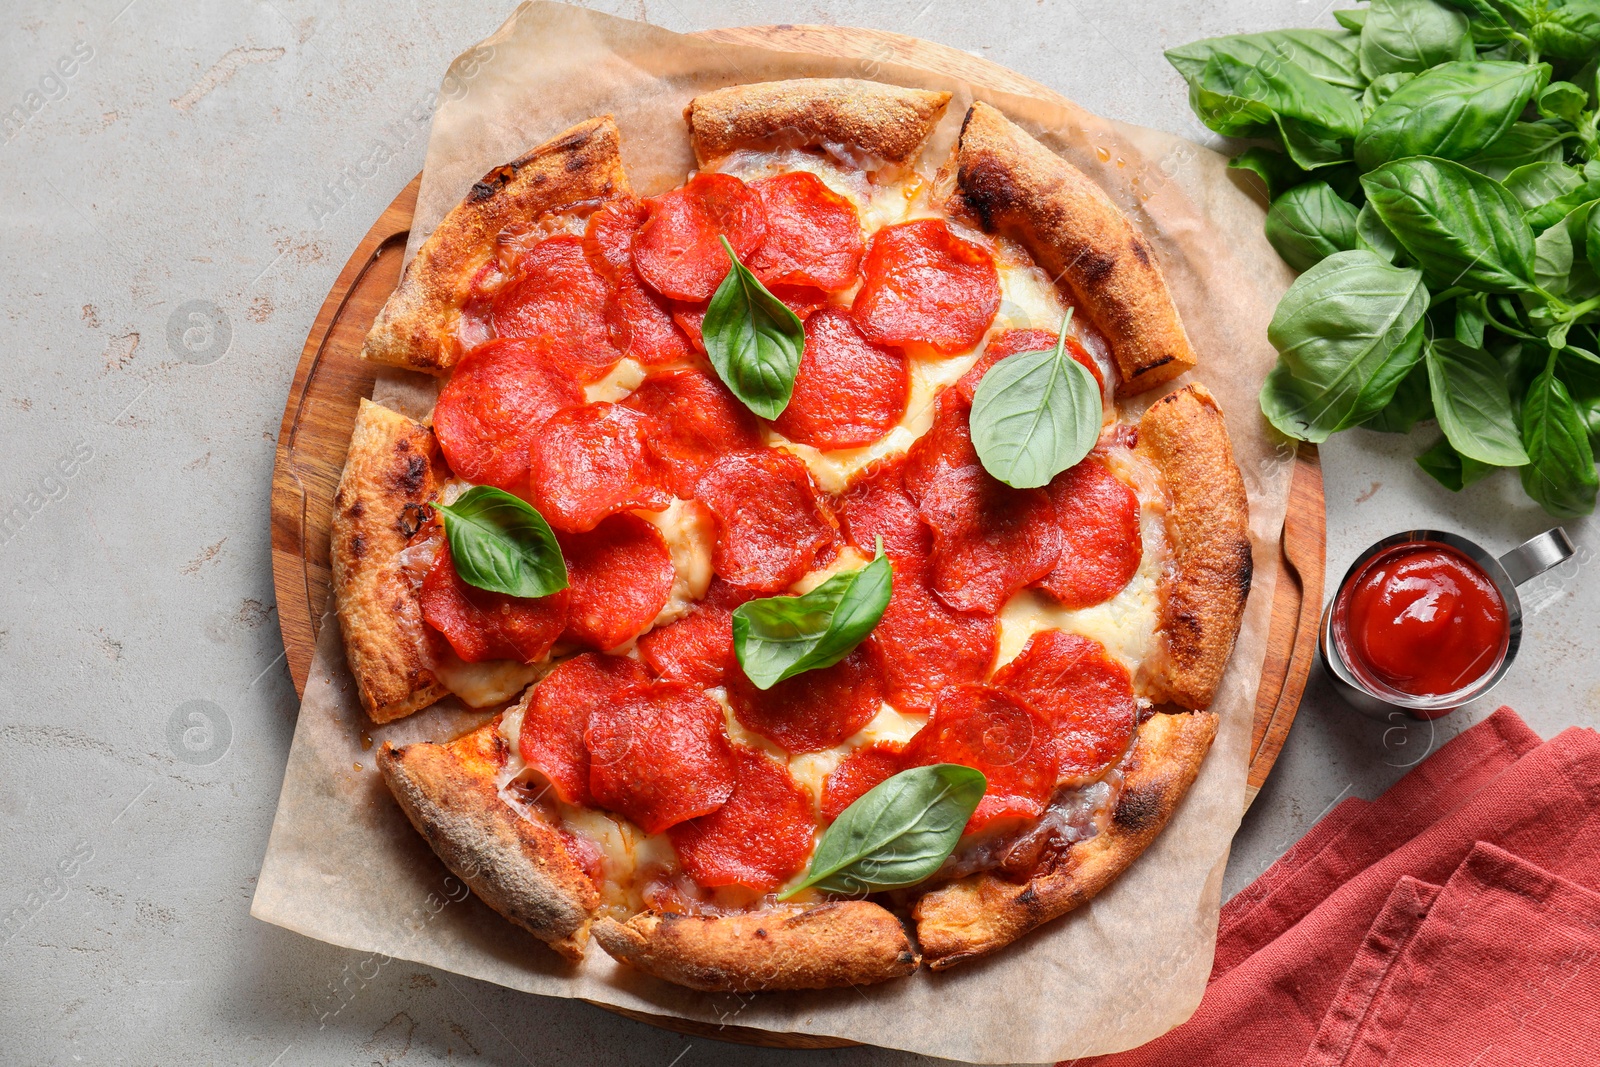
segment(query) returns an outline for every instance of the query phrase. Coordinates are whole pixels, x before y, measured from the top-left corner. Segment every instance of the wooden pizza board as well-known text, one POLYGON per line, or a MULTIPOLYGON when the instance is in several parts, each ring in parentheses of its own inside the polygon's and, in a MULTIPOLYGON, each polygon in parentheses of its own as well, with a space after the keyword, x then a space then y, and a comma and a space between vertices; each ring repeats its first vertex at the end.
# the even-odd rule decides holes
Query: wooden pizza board
MULTIPOLYGON (((272 566, 280 627, 296 692, 303 695, 330 586, 329 534, 332 505, 360 398, 370 396, 378 368, 359 359, 362 342, 379 309, 396 286, 420 183, 420 174, 388 206, 348 260, 314 320, 290 389, 277 442, 271 501, 272 566)), ((1268 649, 1257 700, 1247 790, 1247 805, 1261 789, 1288 735, 1314 659, 1324 580, 1325 514, 1320 464, 1315 446, 1302 446, 1297 457, 1278 565, 1268 649)), ((942 45, 875 30, 810 26, 775 26, 708 30, 700 36, 731 43, 844 56, 871 54, 879 60, 919 66, 1017 93, 1062 100, 1059 94, 991 62, 942 45)), ((829 1048, 855 1044, 841 1039, 694 1022, 600 1005, 618 1014, 692 1035, 786 1048, 829 1048)))

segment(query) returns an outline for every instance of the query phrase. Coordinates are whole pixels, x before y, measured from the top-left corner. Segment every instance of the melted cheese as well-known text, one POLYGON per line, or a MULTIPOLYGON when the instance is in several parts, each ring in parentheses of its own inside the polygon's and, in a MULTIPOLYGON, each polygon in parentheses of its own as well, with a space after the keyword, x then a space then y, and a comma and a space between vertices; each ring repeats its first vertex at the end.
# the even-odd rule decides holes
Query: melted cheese
POLYGON ((898 423, 879 440, 860 448, 825 451, 787 439, 768 424, 763 431, 766 444, 788 451, 804 462, 818 486, 827 493, 841 493, 855 474, 879 459, 905 452, 916 439, 926 433, 934 419, 937 393, 960 378, 977 360, 979 354, 975 353, 954 357, 916 356, 910 359, 910 385, 906 409, 898 423))
POLYGON ((651 628, 663 626, 685 615, 705 594, 712 576, 712 552, 715 542, 715 526, 709 512, 701 503, 674 498, 665 510, 657 512, 637 511, 633 513, 657 527, 666 542, 673 564, 675 575, 668 601, 652 623, 651 628))
POLYGON ((615 402, 624 398, 638 388, 645 379, 648 372, 644 366, 631 357, 625 357, 618 362, 604 377, 584 387, 585 399, 587 403, 606 402, 615 402))
POLYGON ((998 263, 1001 294, 1001 302, 993 323, 995 330, 1034 329, 1057 332, 1066 313, 1066 308, 1057 289, 1044 270, 1025 261, 1007 262, 1003 258, 998 263))
POLYGON ((814 175, 833 192, 847 200, 855 207, 865 232, 869 236, 877 229, 916 217, 919 210, 925 215, 925 182, 915 174, 895 181, 879 183, 871 181, 862 170, 844 167, 828 156, 797 149, 775 151, 738 150, 718 163, 718 169, 748 182, 790 171, 804 171, 814 175))
POLYGON ((528 665, 512 660, 495 660, 478 663, 466 663, 449 651, 437 657, 432 669, 442 685, 471 707, 480 708, 493 706, 514 698, 542 674, 545 668, 539 664, 528 665))
POLYGON ((788 757, 789 773, 799 785, 810 793, 815 803, 820 803, 826 778, 854 749, 879 742, 906 744, 926 722, 926 717, 904 715, 885 702, 874 719, 855 735, 838 745, 822 751, 788 757))
POLYGON ((1108 601, 1082 609, 1066 609, 1039 590, 1027 589, 1015 594, 1004 606, 999 616, 1000 631, 997 667, 1017 657, 1034 632, 1057 629, 1095 639, 1128 668, 1137 681, 1140 667, 1155 658, 1160 608, 1159 585, 1166 565, 1165 502, 1160 495, 1139 484, 1145 473, 1128 453, 1112 452, 1111 468, 1140 489, 1140 530, 1142 546, 1140 564, 1127 585, 1108 601))

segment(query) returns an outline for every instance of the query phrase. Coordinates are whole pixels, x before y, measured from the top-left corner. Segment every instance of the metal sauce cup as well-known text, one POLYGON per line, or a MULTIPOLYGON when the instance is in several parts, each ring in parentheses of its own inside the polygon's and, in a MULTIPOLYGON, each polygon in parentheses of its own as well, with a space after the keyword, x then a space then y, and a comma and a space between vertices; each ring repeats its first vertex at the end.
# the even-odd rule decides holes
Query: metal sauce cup
POLYGON ((1322 662, 1335 688, 1350 705, 1367 714, 1386 721, 1396 709, 1416 719, 1435 719, 1487 693, 1500 681, 1512 663, 1520 643, 1523 614, 1517 587, 1573 556, 1575 548, 1563 528, 1555 527, 1536 536, 1498 558, 1468 539, 1450 532, 1416 529, 1387 537, 1366 549, 1347 570, 1321 619, 1319 646, 1322 662), (1457 550, 1477 565, 1494 584, 1504 602, 1507 615, 1508 639, 1497 666, 1466 687, 1445 695, 1421 696, 1405 693, 1361 676, 1346 663, 1333 632, 1335 608, 1369 560, 1407 543, 1433 543, 1457 550))

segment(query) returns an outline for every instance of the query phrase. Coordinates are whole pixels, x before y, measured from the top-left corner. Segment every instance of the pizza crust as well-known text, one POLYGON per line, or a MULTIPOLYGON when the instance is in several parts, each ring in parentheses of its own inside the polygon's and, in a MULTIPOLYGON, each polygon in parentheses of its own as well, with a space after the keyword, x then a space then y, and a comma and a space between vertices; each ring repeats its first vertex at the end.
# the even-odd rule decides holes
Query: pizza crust
POLYGON ((1097 184, 990 106, 979 101, 966 114, 955 155, 957 192, 951 206, 967 209, 986 230, 1021 242, 1040 266, 1066 287, 1108 340, 1120 373, 1120 393, 1138 393, 1193 369, 1197 360, 1149 242, 1097 184))
POLYGON ((380 311, 363 345, 363 359, 441 376, 448 373, 460 356, 454 333, 472 279, 494 253, 500 233, 548 214, 591 207, 631 192, 620 158, 620 133, 610 115, 581 122, 522 157, 494 169, 474 184, 463 201, 448 213, 418 250, 396 289, 380 311))
POLYGON ((827 988, 875 983, 914 973, 921 959, 897 918, 880 906, 861 899, 806 906, 782 905, 753 913, 718 916, 642 913, 623 923, 605 917, 594 925, 594 938, 612 957, 645 973, 688 987, 709 992, 749 992, 827 988))
POLYGON ((448 745, 420 743, 398 747, 386 741, 378 753, 378 767, 401 808, 444 864, 485 902, 511 922, 533 934, 569 960, 581 960, 599 896, 594 884, 569 855, 560 832, 535 816, 518 813, 499 794, 495 777, 506 759, 506 742, 499 735, 496 719, 448 745))
POLYGON ((990 871, 972 875, 929 892, 919 900, 913 911, 918 939, 931 970, 942 970, 1002 948, 1035 928, 1088 902, 1126 869, 1162 831, 1196 777, 1217 730, 1218 717, 1208 712, 1155 714, 1139 727, 1125 781, 1108 827, 1094 837, 1078 843, 1025 883, 1008 882, 990 871))
POLYGON ((702 167, 740 148, 839 145, 900 166, 914 159, 942 116, 951 94, 854 79, 797 79, 722 88, 694 98, 684 112, 696 158, 702 167))
POLYGON ((1235 460, 1224 420, 1212 394, 1201 385, 1192 384, 1156 400, 1140 419, 1136 451, 1159 469, 1168 491, 1167 532, 1172 554, 1169 576, 1163 583, 1159 629, 1165 654, 1151 680, 1166 698, 1189 709, 1208 708, 1220 682, 1240 626, 1252 580, 1253 562, 1248 530, 1248 502, 1242 476, 1235 460))
POLYGON ((433 432, 415 421, 362 398, 333 509, 330 550, 333 591, 346 654, 364 709, 375 723, 385 723, 413 713, 441 699, 447 692, 423 658, 423 624, 415 587, 403 572, 398 556, 426 517, 425 506, 436 490, 434 463, 438 451, 433 432))

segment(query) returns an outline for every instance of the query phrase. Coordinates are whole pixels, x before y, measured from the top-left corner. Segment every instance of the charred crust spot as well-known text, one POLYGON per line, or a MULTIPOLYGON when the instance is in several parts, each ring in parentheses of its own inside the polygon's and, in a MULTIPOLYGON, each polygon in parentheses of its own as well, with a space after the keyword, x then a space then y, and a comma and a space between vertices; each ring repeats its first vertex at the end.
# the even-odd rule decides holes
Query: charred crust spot
POLYGON ((353 520, 361 518, 365 512, 364 503, 358 499, 352 503, 344 512, 346 518, 353 520))
POLYGON ((1161 816, 1161 795, 1158 790, 1146 788, 1125 790, 1119 801, 1113 814, 1113 823, 1130 834, 1137 834, 1153 828, 1159 823, 1161 816))
POLYGON ((767 938, 767 931, 763 928, 758 928, 754 931, 754 936, 759 939, 763 939, 767 938))
POLYGON ((1253 555, 1247 539, 1241 538, 1235 545, 1236 561, 1232 571, 1232 577, 1239 593, 1241 602, 1247 598, 1251 587, 1253 576, 1253 555))
MULTIPOLYGON (((1134 372, 1134 377, 1148 373, 1174 361, 1175 357, 1169 354, 1151 360, 1134 372)), ((1173 401, 1177 394, 1170 394, 1156 403, 1167 403, 1173 401)))
POLYGON ((573 133, 550 145, 548 149, 553 152, 560 152, 577 149, 585 145, 595 133, 593 129, 573 133))
POLYGON ((485 174, 479 181, 474 184, 468 195, 468 200, 473 203, 479 203, 492 197, 515 176, 516 164, 498 166, 485 174))
POLYGON ((915 954, 908 950, 903 950, 896 957, 898 963, 902 965, 911 965, 915 960, 915 954))
POLYGON ((403 507, 396 525, 397 531, 408 540, 415 535, 425 522, 427 515, 426 509, 423 505, 415 503, 408 503, 403 507))
POLYGON ((1184 665, 1191 665, 1202 652, 1203 626, 1199 618, 1190 610, 1176 610, 1165 620, 1168 642, 1168 651, 1173 659, 1184 665))
POLYGON ((564 169, 569 172, 575 173, 584 170, 588 165, 588 161, 581 156, 575 155, 568 159, 564 165, 564 169))
POLYGON ((364 558, 366 550, 366 545, 364 536, 358 533, 353 536, 350 541, 349 546, 351 557, 355 560, 360 560, 364 558))
POLYGON ((1087 284, 1098 284, 1109 278, 1116 268, 1117 258, 1111 253, 1086 251, 1077 260, 1077 270, 1087 284))
POLYGON ((1144 241, 1135 235, 1134 239, 1130 242, 1131 250, 1135 258, 1144 266, 1150 266, 1152 261, 1144 241))
POLYGON ((1019 200, 1019 192, 1004 167, 980 157, 958 172, 958 182, 967 205, 979 220, 986 231, 994 231, 997 219, 1005 215, 1019 200))
POLYGON ((422 456, 413 454, 406 461, 403 469, 396 472, 394 478, 396 487, 408 496, 415 496, 422 488, 429 469, 428 461, 422 456))

